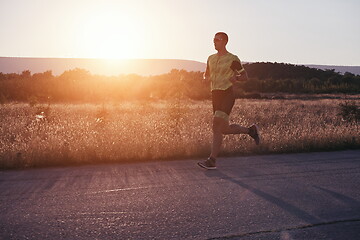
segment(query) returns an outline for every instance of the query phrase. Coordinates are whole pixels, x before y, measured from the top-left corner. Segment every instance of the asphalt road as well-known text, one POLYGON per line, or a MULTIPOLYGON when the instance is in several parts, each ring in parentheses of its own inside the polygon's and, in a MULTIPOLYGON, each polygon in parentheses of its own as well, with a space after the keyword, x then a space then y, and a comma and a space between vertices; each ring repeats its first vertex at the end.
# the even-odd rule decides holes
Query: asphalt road
POLYGON ((218 170, 205 170, 198 167, 195 160, 126 164, 114 164, 59 168, 50 168, 0 172, 0 239, 186 239, 307 239, 360 239, 360 151, 344 151, 339 152, 222 158, 218 162, 218 170))

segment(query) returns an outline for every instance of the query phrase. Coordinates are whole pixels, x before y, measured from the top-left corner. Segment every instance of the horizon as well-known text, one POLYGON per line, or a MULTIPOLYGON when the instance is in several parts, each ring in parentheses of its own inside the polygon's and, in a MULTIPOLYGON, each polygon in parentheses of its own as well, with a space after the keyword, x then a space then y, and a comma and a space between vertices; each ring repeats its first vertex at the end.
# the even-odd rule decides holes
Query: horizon
MULTIPOLYGON (((114 61, 145 60, 168 60, 185 61, 189 61, 196 62, 204 64, 206 64, 206 61, 201 61, 189 59, 164 58, 126 58, 128 59, 120 58, 96 58, 70 57, 46 57, 18 56, 0 56, 0 58, 17 58, 38 59, 74 59, 93 60, 97 60, 114 61)), ((313 66, 311 65, 318 66, 325 66, 352 67, 360 67, 360 63, 359 65, 338 65, 310 63, 295 63, 287 62, 267 61, 249 61, 243 60, 245 61, 240 61, 244 64, 253 63, 259 63, 263 62, 276 63, 289 64, 296 65, 313 66)))
MULTIPOLYGON (((60 75, 66 71, 73 70, 77 68, 85 70, 92 74, 97 74, 107 76, 112 76, 134 74, 144 76, 149 76, 165 74, 171 72, 172 69, 184 70, 188 72, 204 72, 206 67, 206 63, 197 61, 181 59, 110 59, 88 58, 55 58, 13 57, 0 57, 0 72, 5 74, 16 73, 20 74, 24 71, 29 71, 32 73, 42 73, 50 70, 55 76, 60 75)), ((286 64, 297 66, 302 66, 324 70, 333 70, 338 73, 343 74, 347 72, 357 75, 360 75, 360 66, 323 65, 313 64, 296 64, 280 62, 243 62, 244 66, 247 64, 263 63, 286 64)))
POLYGON ((215 33, 221 31, 228 33, 229 37, 228 50, 238 56, 244 62, 280 62, 300 65, 360 66, 360 28, 360 17, 357 13, 360 8, 360 2, 355 0, 337 1, 285 1, 241 0, 243 1, 228 0, 221 3, 213 0, 184 1, 180 2, 160 0, 148 1, 140 0, 130 1, 105 1, 65 0, 61 2, 50 0, 45 3, 39 0, 16 0, 0 3, 0 26, 2 30, 2 37, 0 41, 0 56, 9 57, 39 58, 112 59, 174 59, 206 62, 208 56, 215 52, 212 40, 215 33))

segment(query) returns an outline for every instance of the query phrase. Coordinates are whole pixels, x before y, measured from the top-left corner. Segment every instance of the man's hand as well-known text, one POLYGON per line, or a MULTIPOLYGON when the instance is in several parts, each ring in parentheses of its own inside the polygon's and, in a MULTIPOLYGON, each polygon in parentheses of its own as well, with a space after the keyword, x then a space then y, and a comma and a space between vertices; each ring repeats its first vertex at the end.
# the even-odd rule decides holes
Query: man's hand
POLYGON ((250 80, 249 79, 246 71, 243 71, 239 76, 238 74, 236 78, 238 82, 242 82, 250 80))
POLYGON ((202 81, 204 82, 202 83, 206 83, 210 82, 210 77, 208 76, 204 73, 202 81))
POLYGON ((229 81, 233 83, 234 85, 237 81, 238 83, 237 77, 235 74, 234 76, 229 79, 229 81))
POLYGON ((242 74, 238 75, 234 74, 235 75, 228 80, 233 83, 233 84, 237 82, 241 82, 249 80, 248 79, 248 77, 246 71, 243 71, 242 74))

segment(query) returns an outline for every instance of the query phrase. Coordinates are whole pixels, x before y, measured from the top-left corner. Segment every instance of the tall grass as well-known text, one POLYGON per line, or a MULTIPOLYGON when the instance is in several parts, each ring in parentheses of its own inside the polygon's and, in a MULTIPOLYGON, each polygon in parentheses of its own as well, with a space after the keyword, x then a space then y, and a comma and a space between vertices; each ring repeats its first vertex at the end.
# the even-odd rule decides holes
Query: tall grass
MULTIPOLYGON (((209 154, 212 135, 211 130, 212 110, 210 101, 194 101, 177 99, 171 101, 110 103, 99 105, 84 104, 80 105, 67 105, 63 104, 30 106, 26 104, 4 104, 0 106, 0 168, 32 167, 109 162, 143 161, 169 159, 197 158, 205 157, 209 154)), ((222 156, 335 150, 354 148, 360 148, 359 122, 351 123, 343 120, 339 113, 339 105, 342 100, 247 100, 237 100, 229 121, 248 126, 255 122, 260 126, 263 142, 260 146, 256 146, 248 135, 231 135, 225 136, 222 156)))

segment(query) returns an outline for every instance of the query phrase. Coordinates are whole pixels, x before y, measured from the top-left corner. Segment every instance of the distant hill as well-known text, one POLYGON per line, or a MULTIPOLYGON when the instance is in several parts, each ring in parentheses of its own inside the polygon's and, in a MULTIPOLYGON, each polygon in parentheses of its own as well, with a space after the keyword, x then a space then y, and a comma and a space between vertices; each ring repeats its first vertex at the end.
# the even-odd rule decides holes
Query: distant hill
POLYGON ((336 72, 340 72, 338 73, 344 74, 345 72, 349 72, 354 74, 356 75, 360 75, 360 66, 341 66, 323 65, 305 65, 305 66, 313 68, 322 69, 320 70, 325 70, 330 69, 330 70, 334 69, 335 71, 336 72))
MULTIPOLYGON (((0 72, 5 73, 20 73, 25 70, 29 70, 33 73, 46 72, 44 71, 52 70, 53 75, 61 75, 64 71, 76 68, 80 68, 88 70, 93 74, 105 75, 110 76, 115 76, 123 74, 136 74, 145 76, 162 74, 170 72, 173 69, 183 69, 187 71, 205 71, 206 64, 202 62, 187 60, 165 59, 141 59, 119 60, 94 59, 74 58, 32 58, 10 57, 0 57, 0 72)), ((360 66, 341 66, 319 65, 303 65, 311 68, 315 68, 323 70, 332 69, 342 74, 349 72, 360 76, 360 66)))
POLYGON ((65 58, 31 58, 9 57, 0 57, 0 72, 7 73, 20 73, 25 70, 29 70, 33 73, 39 73, 51 70, 54 75, 61 75, 64 71, 76 68, 80 68, 88 70, 93 74, 105 75, 110 76, 115 76, 123 74, 136 74, 145 76, 154 75, 158 75, 170 72, 173 69, 183 69, 187 71, 205 71, 206 64, 200 62, 187 60, 165 59, 141 59, 119 60, 95 59, 65 58))

